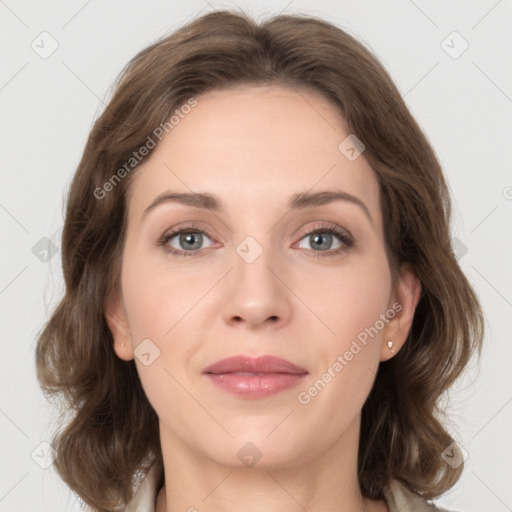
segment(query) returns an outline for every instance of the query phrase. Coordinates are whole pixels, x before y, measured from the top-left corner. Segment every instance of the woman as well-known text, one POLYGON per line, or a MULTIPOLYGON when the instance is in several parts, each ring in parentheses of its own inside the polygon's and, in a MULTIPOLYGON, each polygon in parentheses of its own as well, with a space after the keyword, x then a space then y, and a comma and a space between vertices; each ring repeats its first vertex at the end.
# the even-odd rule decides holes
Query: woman
POLYGON ((354 38, 324 20, 303 16, 278 16, 258 24, 244 14, 220 10, 201 17, 139 53, 124 69, 110 103, 94 125, 69 192, 62 244, 65 295, 39 337, 36 356, 39 382, 46 393, 62 395, 72 412, 53 441, 59 475, 91 510, 281 510, 406 511, 437 510, 430 501, 455 485, 463 469, 463 455, 440 421, 439 399, 480 349, 484 322, 478 300, 457 263, 450 241, 450 201, 444 177, 433 151, 380 62, 354 38))

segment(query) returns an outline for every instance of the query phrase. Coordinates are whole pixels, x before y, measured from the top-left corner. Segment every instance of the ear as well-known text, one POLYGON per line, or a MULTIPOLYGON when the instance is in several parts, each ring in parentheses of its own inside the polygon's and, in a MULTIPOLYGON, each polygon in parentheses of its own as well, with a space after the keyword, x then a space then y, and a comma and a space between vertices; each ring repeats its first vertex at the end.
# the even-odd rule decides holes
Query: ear
POLYGON ((119 291, 115 291, 107 300, 105 304, 105 317, 113 338, 114 342, 113 348, 119 358, 128 361, 134 358, 132 339, 123 302, 122 302, 119 291))
POLYGON ((386 325, 382 341, 380 361, 385 361, 393 357, 401 349, 405 342, 409 333, 413 320, 415 311, 420 298, 422 288, 420 281, 411 264, 403 264, 400 269, 392 294, 392 299, 387 313, 388 319, 394 313, 394 315, 386 325))

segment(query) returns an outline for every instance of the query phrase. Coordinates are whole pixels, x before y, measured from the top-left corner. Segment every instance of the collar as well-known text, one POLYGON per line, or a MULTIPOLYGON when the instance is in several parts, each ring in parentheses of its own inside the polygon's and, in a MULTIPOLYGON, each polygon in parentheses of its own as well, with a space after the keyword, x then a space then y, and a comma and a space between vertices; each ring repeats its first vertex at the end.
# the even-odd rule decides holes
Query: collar
MULTIPOLYGON (((390 512, 449 512, 448 510, 439 508, 432 503, 427 501, 410 491, 401 483, 396 480, 391 480, 390 484, 384 491, 384 496, 390 512)), ((146 475, 139 484, 135 493, 131 501, 122 509, 118 512, 155 512, 157 495, 160 489, 158 487, 163 478, 163 468, 161 463, 151 465, 146 475)))

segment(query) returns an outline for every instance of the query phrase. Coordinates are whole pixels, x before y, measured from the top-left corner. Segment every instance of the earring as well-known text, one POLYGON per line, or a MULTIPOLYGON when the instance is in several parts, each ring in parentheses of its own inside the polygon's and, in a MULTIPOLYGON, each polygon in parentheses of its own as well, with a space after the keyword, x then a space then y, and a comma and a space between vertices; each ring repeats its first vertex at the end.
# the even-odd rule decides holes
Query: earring
POLYGON ((387 343, 387 345, 391 352, 394 353, 394 351, 392 349, 393 343, 390 339, 387 343))

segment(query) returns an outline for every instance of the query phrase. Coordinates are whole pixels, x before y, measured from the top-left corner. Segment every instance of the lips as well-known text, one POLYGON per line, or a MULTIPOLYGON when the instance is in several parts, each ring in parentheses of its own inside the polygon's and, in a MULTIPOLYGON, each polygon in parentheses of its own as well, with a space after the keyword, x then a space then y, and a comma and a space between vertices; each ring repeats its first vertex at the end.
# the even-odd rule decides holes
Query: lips
POLYGON ((243 372, 269 374, 281 373, 294 374, 304 374, 309 373, 304 369, 284 359, 272 356, 261 356, 257 358, 252 358, 241 355, 227 358, 219 361, 205 368, 202 373, 221 374, 243 372))
POLYGON ((239 355, 221 360, 205 368, 202 373, 208 377, 213 383, 228 392, 244 398, 262 398, 278 393, 298 384, 308 374, 306 370, 284 359, 267 355, 255 358, 239 355))

